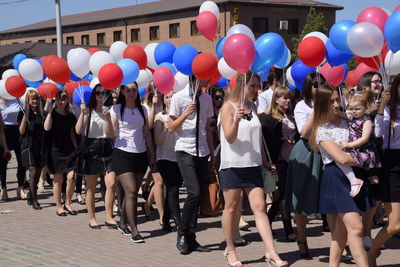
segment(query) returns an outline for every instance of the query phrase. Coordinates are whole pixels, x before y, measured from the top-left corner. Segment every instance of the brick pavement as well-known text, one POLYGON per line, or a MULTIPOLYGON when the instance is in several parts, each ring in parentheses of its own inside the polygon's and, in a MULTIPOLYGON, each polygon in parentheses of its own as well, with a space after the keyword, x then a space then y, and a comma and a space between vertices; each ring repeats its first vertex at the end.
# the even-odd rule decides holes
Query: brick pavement
MULTIPOLYGON (((53 203, 51 189, 47 186, 45 192, 39 195, 39 200, 44 210, 36 211, 28 206, 25 201, 16 200, 16 194, 15 161, 10 162, 8 186, 10 200, 6 202, 0 202, 0 210, 12 210, 7 214, 0 214, 0 266, 39 266, 43 265, 58 266, 227 266, 223 254, 223 236, 219 217, 200 218, 198 238, 199 242, 210 247, 213 251, 209 253, 195 253, 185 256, 179 254, 175 247, 176 233, 166 233, 161 230, 157 220, 146 222, 142 211, 139 211, 139 229, 144 237, 146 242, 142 244, 135 244, 116 230, 108 229, 103 226, 101 230, 89 230, 85 207, 76 203, 72 206, 80 212, 77 216, 58 217, 53 203)), ((300 260, 297 251, 297 244, 282 241, 283 231, 281 222, 274 222, 273 227, 277 237, 276 246, 282 258, 288 260, 292 266, 327 266, 330 235, 321 231, 320 221, 315 221, 307 226, 310 232, 309 245, 314 256, 314 260, 300 260)), ((241 261, 247 266, 266 266, 263 257, 263 247, 255 228, 254 220, 251 215, 245 215, 251 226, 249 231, 241 231, 244 238, 253 242, 249 246, 237 248, 241 261)), ((400 260, 398 250, 400 246, 400 239, 394 238, 389 241, 378 260, 379 266, 400 266, 400 260)), ((97 194, 97 219, 100 224, 104 221, 104 205, 97 194)), ((351 264, 344 264, 341 266, 351 266, 351 264)))

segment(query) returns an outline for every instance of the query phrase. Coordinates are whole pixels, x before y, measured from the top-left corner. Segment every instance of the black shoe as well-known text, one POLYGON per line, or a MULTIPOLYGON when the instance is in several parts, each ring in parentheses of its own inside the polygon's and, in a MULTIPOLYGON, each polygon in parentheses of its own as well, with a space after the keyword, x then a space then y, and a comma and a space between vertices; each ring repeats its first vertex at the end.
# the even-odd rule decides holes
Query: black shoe
POLYGON ((105 221, 105 226, 106 226, 112 229, 117 229, 118 227, 118 225, 116 223, 114 224, 106 222, 105 221))
POLYGON ((27 196, 27 204, 29 205, 33 205, 33 202, 32 197, 30 191, 28 191, 27 196))
POLYGON ((192 239, 189 246, 192 251, 205 252, 211 252, 211 249, 205 246, 200 245, 196 240, 197 239, 192 239))
POLYGON ((308 259, 312 259, 313 257, 311 253, 309 251, 307 242, 305 242, 297 241, 298 246, 299 248, 299 252, 301 253, 299 253, 302 258, 308 259))
POLYGON ((90 222, 89 224, 89 228, 94 229, 101 229, 100 225, 93 225, 95 226, 90 225, 90 222))
POLYGON ((143 243, 145 242, 143 238, 140 234, 138 234, 136 235, 131 237, 131 240, 135 243, 143 243))
POLYGON ((42 210, 42 208, 38 202, 36 202, 32 204, 32 208, 35 210, 42 210))
POLYGON ((142 209, 145 215, 145 217, 147 221, 151 221, 152 220, 151 216, 151 212, 150 215, 147 215, 146 213, 145 204, 144 202, 141 206, 142 209))
POLYGON ((234 241, 235 248, 236 247, 241 247, 249 245, 251 242, 252 241, 247 241, 243 239, 239 241, 234 241))
POLYGON ((63 208, 67 211, 69 215, 77 215, 77 211, 73 210, 68 210, 64 204, 64 207, 63 208))
POLYGON ((163 225, 162 223, 162 230, 168 232, 172 232, 173 230, 173 229, 169 223, 168 224, 164 223, 163 225))
POLYGON ((179 250, 182 255, 186 255, 190 253, 188 241, 186 236, 178 233, 177 238, 177 242, 176 246, 178 250, 179 250))
POLYGON ((66 212, 62 212, 60 213, 56 212, 57 215, 63 217, 67 216, 67 213, 66 212))
POLYGON ((117 228, 122 234, 126 236, 131 235, 132 235, 132 233, 129 228, 125 225, 125 226, 118 225, 117 228))
POLYGON ((350 263, 353 259, 353 258, 351 254, 347 252, 344 256, 343 254, 342 257, 341 261, 345 263, 350 263))

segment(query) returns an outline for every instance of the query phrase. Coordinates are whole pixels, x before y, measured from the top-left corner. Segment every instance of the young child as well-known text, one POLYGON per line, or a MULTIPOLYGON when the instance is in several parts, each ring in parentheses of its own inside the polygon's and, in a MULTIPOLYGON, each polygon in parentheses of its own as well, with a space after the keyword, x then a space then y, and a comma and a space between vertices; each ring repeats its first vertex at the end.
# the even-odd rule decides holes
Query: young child
MULTIPOLYGON (((373 124, 370 118, 367 114, 368 106, 368 95, 363 92, 357 92, 348 98, 349 135, 349 142, 342 142, 342 148, 347 149, 360 167, 367 169, 377 168, 381 167, 377 152, 376 146, 371 137, 373 130, 373 124)), ((363 181, 356 178, 353 172, 348 170, 344 171, 350 181, 351 187, 350 195, 353 197, 357 195, 361 188, 363 181)))

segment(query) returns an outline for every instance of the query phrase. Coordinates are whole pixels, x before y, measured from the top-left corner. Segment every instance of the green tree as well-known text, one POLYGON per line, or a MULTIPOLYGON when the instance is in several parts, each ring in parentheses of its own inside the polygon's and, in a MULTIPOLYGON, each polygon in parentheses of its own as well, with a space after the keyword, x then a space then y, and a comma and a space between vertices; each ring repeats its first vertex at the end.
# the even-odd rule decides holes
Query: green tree
POLYGON ((318 13, 314 7, 311 7, 308 14, 306 21, 306 23, 301 33, 298 37, 294 37, 292 38, 292 42, 294 46, 294 50, 292 53, 292 61, 296 61, 298 58, 297 50, 300 43, 304 36, 311 32, 316 31, 323 32, 321 33, 327 34, 328 32, 328 27, 326 26, 325 19, 322 12, 318 13))

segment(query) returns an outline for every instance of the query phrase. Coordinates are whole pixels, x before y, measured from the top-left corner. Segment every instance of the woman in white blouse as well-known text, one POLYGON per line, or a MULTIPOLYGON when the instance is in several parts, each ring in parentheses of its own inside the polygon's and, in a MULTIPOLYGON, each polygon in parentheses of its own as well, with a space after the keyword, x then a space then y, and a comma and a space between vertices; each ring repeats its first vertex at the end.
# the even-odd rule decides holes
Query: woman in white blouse
POLYGON ((383 90, 381 101, 375 120, 375 134, 379 137, 383 136, 385 153, 384 152, 383 164, 385 172, 384 178, 382 182, 383 186, 383 200, 388 218, 388 224, 380 230, 374 240, 371 248, 368 253, 369 266, 376 266, 376 257, 381 246, 391 237, 400 231, 400 144, 400 75, 397 75, 393 81, 390 90, 383 90))

